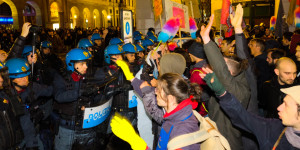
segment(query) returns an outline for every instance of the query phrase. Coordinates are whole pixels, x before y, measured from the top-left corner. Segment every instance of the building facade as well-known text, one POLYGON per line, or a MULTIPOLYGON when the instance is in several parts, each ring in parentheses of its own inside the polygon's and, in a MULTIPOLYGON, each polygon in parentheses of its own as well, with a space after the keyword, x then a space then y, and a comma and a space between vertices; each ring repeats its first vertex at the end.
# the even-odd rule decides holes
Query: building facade
POLYGON ((134 23, 135 21, 135 7, 136 3, 135 0, 0 0, 0 19, 4 20, 7 18, 12 18, 13 22, 0 22, 0 24, 7 24, 6 26, 17 29, 21 27, 23 23, 28 21, 34 24, 39 25, 50 28, 73 28, 76 26, 80 27, 89 28, 115 26, 119 26, 120 22, 120 10, 122 9, 131 10, 133 13, 134 23))

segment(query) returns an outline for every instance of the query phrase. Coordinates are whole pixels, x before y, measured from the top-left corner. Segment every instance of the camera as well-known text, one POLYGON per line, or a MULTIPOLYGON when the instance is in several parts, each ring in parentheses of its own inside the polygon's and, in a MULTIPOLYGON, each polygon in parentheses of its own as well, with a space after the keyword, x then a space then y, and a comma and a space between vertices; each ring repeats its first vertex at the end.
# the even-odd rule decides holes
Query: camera
POLYGON ((35 33, 42 29, 42 26, 34 25, 32 25, 29 31, 31 32, 35 32, 35 33))

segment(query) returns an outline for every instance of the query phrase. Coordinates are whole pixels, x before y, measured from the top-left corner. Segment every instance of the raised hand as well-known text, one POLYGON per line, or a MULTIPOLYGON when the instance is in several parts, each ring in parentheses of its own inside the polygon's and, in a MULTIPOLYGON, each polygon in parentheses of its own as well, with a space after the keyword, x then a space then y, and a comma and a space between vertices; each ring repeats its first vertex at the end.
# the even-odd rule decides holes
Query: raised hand
POLYGON ((131 81, 131 79, 132 81, 134 77, 131 71, 130 70, 128 65, 125 61, 121 60, 117 60, 116 63, 122 70, 127 80, 131 81))
POLYGON ((210 20, 207 26, 205 28, 204 24, 202 27, 201 25, 201 30, 200 34, 203 40, 203 43, 206 44, 210 41, 210 37, 209 35, 213 22, 214 18, 214 14, 212 14, 210 18, 210 20))
POLYGON ((29 29, 31 28, 31 23, 27 22, 23 24, 21 36, 22 36, 26 38, 29 33, 29 29))
POLYGON ((130 144, 132 149, 135 150, 146 150, 147 146, 147 145, 143 139, 138 135, 129 121, 124 117, 116 113, 112 119, 110 124, 111 126, 112 131, 116 136, 130 144))
POLYGON ((242 27, 243 13, 243 9, 241 4, 238 4, 236 8, 235 15, 234 17, 231 13, 230 15, 231 23, 235 29, 236 34, 237 33, 241 33, 243 32, 242 27))
POLYGON ((218 79, 212 70, 207 67, 203 67, 205 68, 202 68, 205 73, 206 71, 206 74, 202 72, 199 73, 200 77, 204 79, 209 87, 215 92, 216 96, 220 96, 224 95, 226 91, 225 90, 225 89, 222 84, 218 79))

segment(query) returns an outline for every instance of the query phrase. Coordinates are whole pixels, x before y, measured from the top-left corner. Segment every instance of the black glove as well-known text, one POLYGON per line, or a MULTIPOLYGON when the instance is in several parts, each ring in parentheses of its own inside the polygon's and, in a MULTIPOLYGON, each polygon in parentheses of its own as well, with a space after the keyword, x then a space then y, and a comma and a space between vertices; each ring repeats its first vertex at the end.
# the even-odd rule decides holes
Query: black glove
POLYGON ((30 114, 30 118, 35 125, 39 123, 44 117, 44 111, 43 113, 42 109, 40 109, 38 105, 34 105, 36 106, 30 106, 29 110, 30 114))
POLYGON ((88 96, 95 95, 100 93, 100 89, 98 85, 86 83, 82 85, 80 90, 80 94, 83 96, 88 96))
POLYGON ((153 75, 151 77, 150 74, 153 74, 154 67, 151 66, 146 63, 148 62, 145 62, 143 66, 142 74, 140 75, 141 79, 141 80, 146 81, 150 84, 151 84, 151 80, 154 78, 153 75))

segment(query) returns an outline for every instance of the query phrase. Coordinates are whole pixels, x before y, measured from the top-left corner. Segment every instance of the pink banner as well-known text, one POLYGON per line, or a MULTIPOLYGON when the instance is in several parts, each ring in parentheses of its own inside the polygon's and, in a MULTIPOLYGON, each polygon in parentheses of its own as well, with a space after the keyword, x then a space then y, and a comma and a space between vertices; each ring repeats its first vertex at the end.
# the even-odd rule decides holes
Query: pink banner
POLYGON ((180 8, 176 7, 173 7, 173 15, 174 17, 178 17, 180 20, 180 26, 181 28, 185 28, 185 19, 184 10, 180 8))

